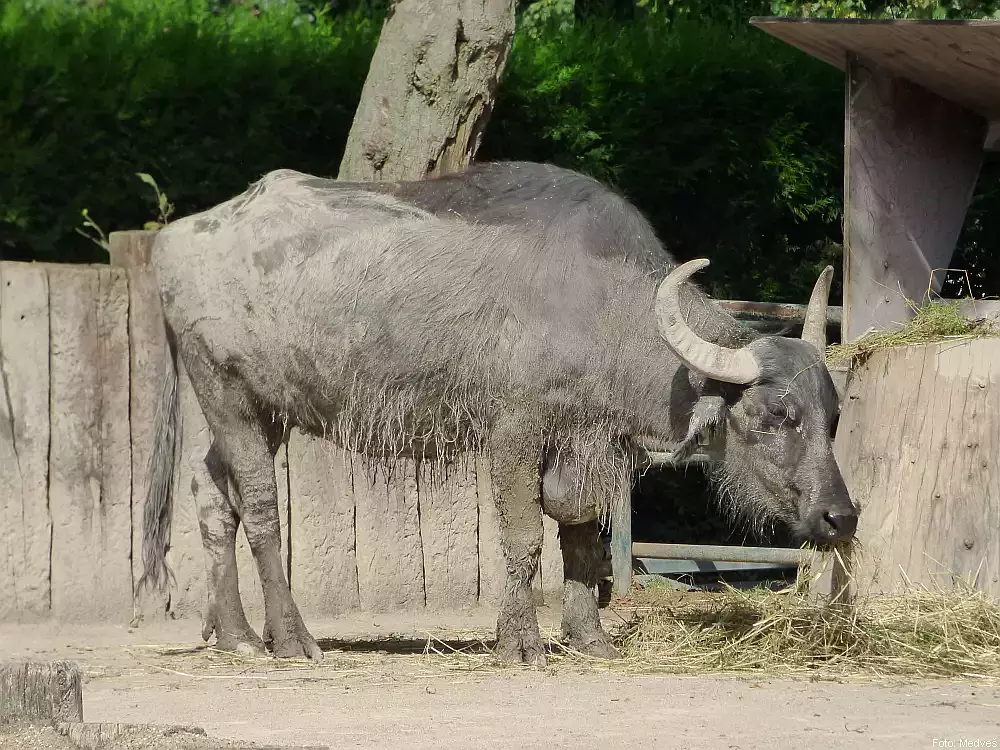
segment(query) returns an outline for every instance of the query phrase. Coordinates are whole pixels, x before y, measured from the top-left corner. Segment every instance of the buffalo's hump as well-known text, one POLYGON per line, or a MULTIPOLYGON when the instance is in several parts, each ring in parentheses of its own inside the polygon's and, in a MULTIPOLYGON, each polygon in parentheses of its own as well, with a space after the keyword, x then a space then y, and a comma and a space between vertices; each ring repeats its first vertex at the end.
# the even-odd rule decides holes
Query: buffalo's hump
POLYGON ((239 196, 204 213, 175 222, 160 232, 154 257, 168 322, 179 337, 182 352, 210 358, 261 404, 298 422, 329 427, 367 445, 430 430, 449 440, 478 433, 496 404, 528 403, 556 429, 592 425, 622 435, 642 428, 638 405, 664 396, 671 354, 657 336, 653 311, 655 280, 628 260, 592 257, 573 244, 555 245, 516 227, 437 218, 393 197, 346 186, 342 190, 286 170, 268 175, 239 196))

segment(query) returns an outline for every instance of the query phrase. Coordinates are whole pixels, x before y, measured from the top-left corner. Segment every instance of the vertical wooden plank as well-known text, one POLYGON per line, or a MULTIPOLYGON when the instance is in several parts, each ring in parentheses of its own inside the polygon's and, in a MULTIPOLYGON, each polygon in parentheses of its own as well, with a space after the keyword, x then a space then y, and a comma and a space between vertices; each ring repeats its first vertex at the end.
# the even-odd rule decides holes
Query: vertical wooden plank
POLYGON ((993 597, 1000 596, 1000 475, 995 458, 1000 446, 1000 368, 1000 340, 990 338, 960 342, 952 341, 877 351, 854 374, 835 443, 835 453, 851 496, 862 509, 857 535, 861 552, 851 561, 857 596, 900 592, 912 584, 949 588, 961 578, 993 597))
POLYGON ((329 441, 307 435, 293 428, 288 445, 288 461, 290 505, 291 585, 296 602, 304 616, 313 615, 335 616, 356 611, 360 608, 355 531, 355 500, 353 488, 352 463, 350 455, 329 441))
MULTIPOLYGON (((245 612, 251 626, 263 627, 265 611, 262 586, 254 558, 247 539, 245 528, 241 523, 237 538, 236 553, 240 590, 245 612)), ((290 529, 288 491, 288 460, 287 445, 283 444, 276 453, 274 463, 278 501, 278 508, 282 558, 286 561, 285 568, 286 581, 289 575, 287 562, 289 546, 288 537, 290 529)))
POLYGON ((556 606, 561 602, 564 579, 563 562, 559 534, 559 523, 543 514, 543 544, 539 568, 539 577, 543 603, 548 606, 556 606))
MULTIPOLYGON (((166 332, 156 279, 149 262, 156 232, 126 231, 109 234, 111 266, 124 269, 127 277, 129 298, 128 327, 130 370, 129 395, 129 420, 132 466, 132 577, 137 582, 143 571, 141 551, 142 547, 143 517, 148 487, 148 463, 155 437, 153 430, 164 377, 169 365, 166 349, 166 332)), ((157 592, 143 591, 135 603, 136 613, 144 617, 162 614, 167 610, 166 598, 157 592)))
POLYGON ((489 465, 489 457, 477 454, 475 466, 477 481, 478 523, 479 593, 479 601, 481 605, 496 607, 500 604, 506 581, 506 565, 499 539, 499 525, 489 465))
POLYGON ((631 586, 632 578, 632 537, 631 518, 632 514, 631 497, 629 496, 626 501, 613 506, 611 522, 612 529, 611 551, 612 555, 613 591, 614 595, 625 595, 631 586))
POLYGON ((178 460, 176 469, 174 506, 170 522, 170 548, 167 554, 167 562, 174 576, 166 614, 174 618, 195 617, 201 614, 206 602, 206 563, 198 520, 202 507, 210 512, 221 503, 225 502, 203 461, 212 442, 212 436, 182 361, 178 360, 178 386, 181 422, 179 431, 178 460))
POLYGON ((478 523, 477 484, 474 457, 463 457, 452 466, 439 467, 430 462, 421 462, 418 471, 418 491, 420 515, 420 536, 422 544, 426 605, 430 609, 458 609, 475 606, 478 594, 478 551, 477 528, 478 523))
POLYGON ((0 622, 38 619, 47 615, 49 608, 49 558, 51 527, 47 498, 49 433, 49 325, 48 280, 44 267, 24 263, 0 262, 0 551, 0 622))
POLYGON ((417 485, 414 461, 405 459, 395 462, 390 476, 381 468, 373 470, 365 466, 363 459, 356 455, 352 457, 354 491, 355 497, 359 596, 362 609, 374 612, 396 611, 422 608, 425 604, 422 556, 418 511, 417 485))
MULTIPOLYGON (((843 340, 856 339, 870 327, 889 329, 912 316, 905 298, 919 302, 927 291, 933 269, 948 266, 977 181, 987 127, 986 119, 905 79, 896 78, 870 64, 849 57, 847 75, 847 107, 845 131, 845 224, 843 340)), ((933 289, 939 292, 944 273, 935 274, 933 289)))
POLYGON ((153 427, 157 405, 160 398, 162 380, 167 366, 165 329, 157 286, 149 262, 149 256, 155 236, 154 232, 112 232, 110 238, 111 265, 125 269, 129 291, 129 317, 128 321, 130 364, 130 434, 132 461, 132 517, 133 549, 137 552, 133 556, 133 579, 137 581, 142 572, 141 549, 142 519, 148 485, 147 466, 153 443, 153 427))
POLYGON ((49 502, 53 521, 51 570, 52 612, 59 620, 86 621, 127 621, 132 612, 131 517, 131 459, 129 426, 129 372, 127 323, 128 295, 125 273, 119 269, 97 268, 49 267, 49 300, 51 319, 49 502))

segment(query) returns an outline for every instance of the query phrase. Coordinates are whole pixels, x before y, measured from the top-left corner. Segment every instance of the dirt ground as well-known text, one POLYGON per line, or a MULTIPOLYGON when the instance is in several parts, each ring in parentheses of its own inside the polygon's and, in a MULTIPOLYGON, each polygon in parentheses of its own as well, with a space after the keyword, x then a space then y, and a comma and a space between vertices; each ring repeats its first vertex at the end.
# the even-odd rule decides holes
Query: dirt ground
MULTIPOLYGON (((605 747, 746 750, 785 748, 928 747, 991 747, 1000 746, 1000 684, 983 682, 818 682, 760 677, 689 678, 595 673, 557 664, 545 670, 476 668, 486 657, 447 656, 449 648, 472 648, 479 637, 489 637, 494 615, 489 611, 441 619, 432 615, 352 618, 309 623, 327 654, 322 666, 234 658, 205 649, 197 621, 182 621, 145 625, 130 632, 128 627, 0 626, 0 659, 71 659, 84 671, 84 714, 87 722, 129 722, 199 726, 213 738, 273 747, 386 748, 548 748, 605 747), (441 653, 423 653, 428 638, 441 653)), ((64 748, 66 740, 50 731, 0 735, 0 748, 64 748)), ((176 736, 140 746, 171 748, 226 747, 195 736, 176 736)), ((559 612, 542 609, 543 628, 553 633, 559 612)), ((615 612, 604 610, 609 623, 617 619, 615 612)))

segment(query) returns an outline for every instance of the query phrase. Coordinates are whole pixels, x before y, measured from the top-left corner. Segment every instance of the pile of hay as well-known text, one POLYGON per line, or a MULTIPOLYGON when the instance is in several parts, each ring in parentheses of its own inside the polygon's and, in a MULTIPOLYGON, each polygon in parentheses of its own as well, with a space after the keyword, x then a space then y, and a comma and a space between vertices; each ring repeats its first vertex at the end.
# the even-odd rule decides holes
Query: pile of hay
POLYGON ((951 591, 912 587, 903 595, 866 598, 851 605, 823 605, 810 600, 806 584, 781 592, 760 588, 747 591, 729 589, 717 594, 695 596, 657 587, 630 595, 635 614, 616 636, 630 672, 696 674, 747 672, 825 677, 875 677, 1000 678, 1000 604, 980 592, 966 588, 951 591))
MULTIPOLYGON (((849 604, 825 604, 810 597, 807 577, 780 592, 763 587, 747 590, 728 588, 718 592, 682 592, 665 584, 654 584, 613 601, 612 610, 624 618, 609 630, 624 659, 601 660, 570 650, 557 640, 557 631, 546 633, 549 643, 549 670, 606 671, 630 674, 800 676, 821 679, 953 678, 1000 679, 1000 602, 969 587, 934 590, 912 584, 903 595, 866 597, 849 604)), ((425 652, 428 669, 457 672, 489 672, 510 668, 499 664, 485 640, 472 648, 454 649, 430 637, 425 652)))
POLYGON ((847 360, 853 365, 863 363, 866 358, 876 351, 909 345, 932 343, 945 340, 978 338, 1000 336, 1000 329, 995 321, 985 318, 972 320, 960 313, 960 302, 956 300, 934 302, 919 307, 909 302, 915 316, 898 330, 872 332, 850 343, 830 345, 827 349, 827 361, 831 364, 847 360))

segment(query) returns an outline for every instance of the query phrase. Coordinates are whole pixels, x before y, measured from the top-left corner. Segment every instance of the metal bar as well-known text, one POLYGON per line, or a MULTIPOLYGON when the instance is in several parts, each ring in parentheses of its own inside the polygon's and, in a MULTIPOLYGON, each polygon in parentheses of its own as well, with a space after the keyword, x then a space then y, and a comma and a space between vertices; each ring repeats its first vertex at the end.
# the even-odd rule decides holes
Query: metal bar
POLYGON ((632 554, 637 557, 645 557, 657 559, 671 559, 788 564, 802 565, 811 561, 815 553, 809 550, 786 548, 774 548, 703 545, 646 543, 634 542, 632 546, 632 554))
MULTIPOLYGON (((655 468, 673 465, 672 452, 648 452, 647 455, 646 467, 655 468)), ((700 453, 695 453, 680 463, 679 466, 706 465, 710 463, 710 459, 707 455, 700 453)))
MULTIPOLYGON (((742 320, 753 320, 778 323, 804 323, 807 305, 788 303, 772 303, 736 300, 716 300, 717 304, 736 318, 742 320)), ((842 322, 843 308, 839 306, 827 306, 827 326, 840 326, 842 322)))
POLYGON ((636 561, 646 573, 654 575, 696 573, 728 573, 744 571, 777 571, 791 569, 797 567, 795 563, 760 563, 709 561, 702 561, 686 559, 660 559, 644 557, 635 557, 636 561))
POLYGON ((613 581, 612 588, 614 595, 626 595, 632 583, 632 558, 631 497, 624 502, 615 506, 611 520, 612 527, 611 544, 612 570, 613 581))

